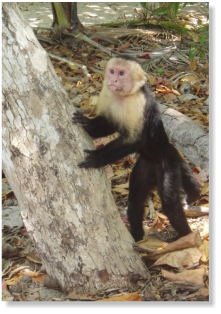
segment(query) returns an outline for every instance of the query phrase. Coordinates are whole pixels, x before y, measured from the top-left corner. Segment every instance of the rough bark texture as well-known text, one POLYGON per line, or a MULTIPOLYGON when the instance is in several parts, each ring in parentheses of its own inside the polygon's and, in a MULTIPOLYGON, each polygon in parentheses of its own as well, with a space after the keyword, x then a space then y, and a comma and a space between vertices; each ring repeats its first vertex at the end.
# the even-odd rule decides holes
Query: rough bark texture
POLYGON ((65 291, 86 292, 94 292, 98 289, 121 288, 127 288, 132 285, 134 278, 147 278, 149 274, 138 253, 133 250, 133 240, 123 223, 117 211, 112 197, 110 188, 103 170, 82 170, 76 166, 84 157, 83 148, 93 148, 92 141, 81 128, 72 125, 71 118, 74 110, 64 89, 57 77, 48 57, 37 41, 32 31, 26 24, 15 3, 3 3, 3 66, 3 116, 2 129, 3 169, 10 184, 17 198, 25 225, 36 246, 38 252, 49 275, 56 277, 65 291))
POLYGON ((164 125, 168 136, 173 143, 180 149, 188 159, 193 164, 202 168, 209 168, 209 137, 205 131, 196 124, 189 118, 182 114, 172 109, 160 104, 160 108, 164 125))

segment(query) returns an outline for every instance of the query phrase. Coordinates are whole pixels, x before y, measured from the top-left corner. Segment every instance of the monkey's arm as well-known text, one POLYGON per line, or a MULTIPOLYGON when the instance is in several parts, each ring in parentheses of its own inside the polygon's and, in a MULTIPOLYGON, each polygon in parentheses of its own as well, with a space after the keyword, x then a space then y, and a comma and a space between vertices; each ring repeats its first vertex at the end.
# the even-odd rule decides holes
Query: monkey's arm
POLYGON ((78 123, 87 131, 90 136, 94 138, 103 137, 114 133, 116 130, 113 125, 108 122, 104 117, 100 116, 94 117, 96 118, 90 118, 92 119, 86 117, 82 114, 80 112, 76 112, 73 117, 72 119, 73 123, 78 123))
POLYGON ((98 168, 117 161, 117 160, 121 159, 126 156, 133 153, 139 149, 142 144, 140 140, 134 143, 130 144, 124 144, 121 137, 120 137, 115 140, 112 141, 103 147, 97 150, 84 150, 87 154, 87 155, 84 161, 77 165, 82 168, 98 168))

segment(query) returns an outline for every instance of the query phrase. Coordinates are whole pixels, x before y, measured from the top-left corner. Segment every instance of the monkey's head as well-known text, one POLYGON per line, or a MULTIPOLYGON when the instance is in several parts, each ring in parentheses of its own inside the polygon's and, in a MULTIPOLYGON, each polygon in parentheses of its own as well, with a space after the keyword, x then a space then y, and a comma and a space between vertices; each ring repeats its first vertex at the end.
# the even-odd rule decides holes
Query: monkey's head
POLYGON ((135 93, 144 85, 146 81, 146 77, 145 73, 142 69, 138 62, 134 59, 126 56, 111 58, 107 64, 105 75, 105 79, 104 84, 106 84, 109 90, 121 96, 131 95, 135 93))

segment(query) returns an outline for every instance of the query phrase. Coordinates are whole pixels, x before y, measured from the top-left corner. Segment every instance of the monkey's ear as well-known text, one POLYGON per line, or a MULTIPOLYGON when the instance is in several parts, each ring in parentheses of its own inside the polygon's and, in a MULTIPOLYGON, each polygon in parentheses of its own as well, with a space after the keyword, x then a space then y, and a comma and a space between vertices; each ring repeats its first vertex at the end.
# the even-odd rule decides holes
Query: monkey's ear
POLYGON ((137 90, 138 89, 144 85, 147 81, 147 75, 140 66, 139 69, 135 72, 134 73, 134 82, 136 86, 137 90))
POLYGON ((147 82, 147 75, 143 70, 142 68, 141 71, 138 72, 139 77, 138 80, 141 81, 147 82))

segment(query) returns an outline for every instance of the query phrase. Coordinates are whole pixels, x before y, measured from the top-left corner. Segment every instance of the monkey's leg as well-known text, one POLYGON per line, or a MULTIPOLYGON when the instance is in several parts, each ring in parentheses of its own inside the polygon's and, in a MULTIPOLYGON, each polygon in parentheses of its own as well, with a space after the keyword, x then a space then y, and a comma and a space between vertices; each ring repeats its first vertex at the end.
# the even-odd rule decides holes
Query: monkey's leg
POLYGON ((100 116, 98 116, 94 118, 88 118, 81 113, 79 112, 74 113, 74 114, 72 119, 73 123, 77 123, 81 125, 88 133, 90 136, 94 138, 103 137, 114 133, 116 130, 113 125, 108 122, 104 117, 100 116))
POLYGON ((178 233, 180 237, 184 236, 190 233, 191 231, 186 219, 183 209, 182 203, 181 192, 182 183, 179 165, 179 162, 170 162, 164 161, 163 169, 161 168, 157 169, 157 185, 162 204, 162 208, 164 212, 167 216, 172 226, 178 233))
POLYGON ((142 240, 144 233, 142 223, 144 212, 145 202, 149 193, 153 188, 155 184, 155 175, 154 168, 151 162, 148 161, 140 156, 137 161, 132 171, 130 178, 129 189, 128 208, 127 212, 130 225, 131 229, 131 233, 136 242, 137 241, 142 240))
POLYGON ((186 200, 188 204, 190 204, 199 198, 201 192, 200 185, 197 180, 188 164, 183 160, 180 163, 181 175, 182 181, 182 185, 185 192, 187 196, 186 200))

